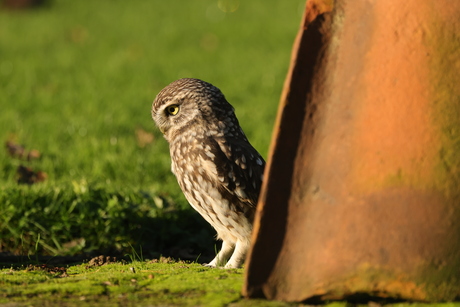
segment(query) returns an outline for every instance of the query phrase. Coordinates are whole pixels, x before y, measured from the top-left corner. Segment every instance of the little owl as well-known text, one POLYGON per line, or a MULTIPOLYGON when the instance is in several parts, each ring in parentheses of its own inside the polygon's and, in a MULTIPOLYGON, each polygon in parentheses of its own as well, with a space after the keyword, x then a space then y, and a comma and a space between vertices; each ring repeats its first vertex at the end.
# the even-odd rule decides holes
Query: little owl
POLYGON ((216 230, 219 238, 223 241, 221 250, 207 266, 214 267, 225 265, 225 268, 237 268, 242 266, 249 247, 253 221, 264 169, 265 161, 249 142, 241 128, 232 107, 218 88, 206 82, 197 79, 183 78, 172 83, 159 92, 152 105, 152 117, 169 144, 172 163, 171 167, 186 198, 192 207, 202 215, 216 230))

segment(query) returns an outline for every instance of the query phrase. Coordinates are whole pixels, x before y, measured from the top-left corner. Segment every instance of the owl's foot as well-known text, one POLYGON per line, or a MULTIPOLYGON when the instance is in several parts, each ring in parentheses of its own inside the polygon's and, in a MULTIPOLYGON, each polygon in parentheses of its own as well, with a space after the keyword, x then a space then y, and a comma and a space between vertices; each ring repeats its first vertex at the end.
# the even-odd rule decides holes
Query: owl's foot
POLYGON ((226 269, 234 269, 239 268, 243 265, 249 245, 249 242, 237 241, 236 245, 230 244, 224 241, 221 250, 211 262, 207 264, 203 264, 203 266, 210 267, 214 268, 219 267, 226 269), (230 255, 231 255, 230 259, 226 262, 230 255))
POLYGON ((236 268, 240 268, 243 264, 245 260, 247 252, 249 248, 249 242, 244 242, 239 240, 236 244, 235 249, 231 257, 225 266, 226 269, 236 268))
POLYGON ((225 264, 232 254, 235 248, 234 244, 230 243, 226 241, 223 241, 222 247, 220 251, 221 252, 218 252, 215 258, 209 263, 204 265, 208 267, 221 267, 225 264))

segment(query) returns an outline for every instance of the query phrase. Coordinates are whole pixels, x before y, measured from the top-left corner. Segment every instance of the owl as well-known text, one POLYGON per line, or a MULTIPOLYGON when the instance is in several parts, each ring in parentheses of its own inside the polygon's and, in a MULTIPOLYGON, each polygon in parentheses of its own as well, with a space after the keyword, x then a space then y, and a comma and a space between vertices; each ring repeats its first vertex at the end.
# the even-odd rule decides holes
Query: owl
POLYGON ((265 161, 249 142, 239 124, 232 107, 218 88, 199 79, 183 78, 173 82, 160 91, 152 104, 152 118, 170 145, 171 169, 189 203, 217 232, 217 237, 223 241, 221 249, 210 263, 205 265, 211 267, 239 268, 243 264, 249 247, 255 211, 263 177, 265 161))

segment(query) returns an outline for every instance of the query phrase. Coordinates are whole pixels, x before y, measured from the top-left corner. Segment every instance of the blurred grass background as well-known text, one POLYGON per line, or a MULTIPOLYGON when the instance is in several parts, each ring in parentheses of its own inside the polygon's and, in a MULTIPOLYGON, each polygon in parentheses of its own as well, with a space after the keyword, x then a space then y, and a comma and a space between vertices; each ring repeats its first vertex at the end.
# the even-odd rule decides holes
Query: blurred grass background
POLYGON ((152 253, 164 253, 185 258, 208 252, 213 253, 213 231, 187 204, 170 170, 170 161, 167 143, 155 127, 150 116, 151 103, 159 90, 174 80, 184 77, 200 78, 219 87, 234 107, 241 124, 252 144, 266 157, 280 94, 289 63, 290 52, 304 6, 304 0, 279 1, 275 0, 238 1, 234 0, 194 0, 190 1, 52 0, 40 8, 25 10, 0 9, 0 141, 22 144, 27 151, 37 149, 41 158, 30 160, 11 156, 6 149, 0 151, 0 252, 18 254, 39 254, 60 255, 97 252, 123 252, 133 248, 152 253), (19 165, 46 172, 47 180, 31 185, 17 184, 19 165), (148 142, 142 142, 142 135, 147 136, 148 142))

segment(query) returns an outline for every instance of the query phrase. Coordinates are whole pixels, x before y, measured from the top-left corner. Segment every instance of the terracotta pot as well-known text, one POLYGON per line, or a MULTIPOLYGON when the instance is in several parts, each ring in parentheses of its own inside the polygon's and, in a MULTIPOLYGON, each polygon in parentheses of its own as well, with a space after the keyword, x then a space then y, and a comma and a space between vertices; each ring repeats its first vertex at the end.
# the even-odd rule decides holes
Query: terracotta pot
POLYGON ((248 257, 244 290, 246 296, 292 301, 341 299, 381 297, 422 301, 450 301, 460 297, 460 1, 444 0, 377 0, 373 1, 351 0, 309 0, 301 27, 293 51, 292 60, 281 101, 263 188, 256 217, 252 248, 248 257))

